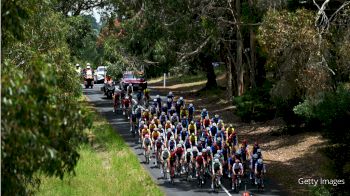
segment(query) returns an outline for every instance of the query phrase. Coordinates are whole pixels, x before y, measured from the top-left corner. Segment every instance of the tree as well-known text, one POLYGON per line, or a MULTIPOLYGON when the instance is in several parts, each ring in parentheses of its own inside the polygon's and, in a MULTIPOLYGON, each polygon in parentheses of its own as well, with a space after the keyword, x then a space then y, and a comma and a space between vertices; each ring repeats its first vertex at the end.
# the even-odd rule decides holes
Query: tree
POLYGON ((90 122, 88 116, 77 100, 81 94, 81 88, 73 65, 69 63, 69 52, 66 40, 68 26, 64 17, 52 9, 53 4, 39 1, 25 3, 26 13, 24 19, 17 10, 18 1, 7 1, 7 6, 3 6, 4 18, 16 18, 19 26, 10 28, 4 27, 1 32, 6 32, 7 36, 2 37, 2 43, 6 43, 2 49, 2 71, 1 75, 2 93, 1 151, 2 161, 1 167, 2 182, 2 195, 23 195, 32 194, 40 184, 38 173, 62 178, 67 173, 72 173, 79 159, 78 146, 85 138, 84 129, 90 126, 90 122))

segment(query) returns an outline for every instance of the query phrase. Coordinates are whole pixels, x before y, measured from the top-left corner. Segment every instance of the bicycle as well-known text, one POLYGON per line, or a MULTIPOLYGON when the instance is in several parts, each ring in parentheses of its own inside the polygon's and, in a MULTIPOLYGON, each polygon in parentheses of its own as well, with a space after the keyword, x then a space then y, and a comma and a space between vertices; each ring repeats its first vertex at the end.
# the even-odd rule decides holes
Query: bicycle
POLYGON ((204 177, 203 165, 201 165, 199 169, 197 180, 198 181, 198 185, 202 188, 203 185, 205 184, 204 177))
POLYGON ((257 186, 258 191, 264 191, 263 180, 262 175, 261 174, 257 174, 256 176, 257 186))
POLYGON ((147 149, 145 151, 145 163, 148 164, 150 163, 150 150, 148 146, 147 149))
POLYGON ((219 192, 219 186, 220 188, 219 181, 219 174, 215 173, 217 174, 213 174, 215 175, 214 178, 214 188, 213 186, 214 190, 213 191, 217 193, 219 192))
POLYGON ((233 175, 232 178, 233 178, 232 182, 232 186, 237 194, 238 192, 239 194, 240 185, 241 187, 241 182, 240 175, 236 174, 237 175, 233 175))

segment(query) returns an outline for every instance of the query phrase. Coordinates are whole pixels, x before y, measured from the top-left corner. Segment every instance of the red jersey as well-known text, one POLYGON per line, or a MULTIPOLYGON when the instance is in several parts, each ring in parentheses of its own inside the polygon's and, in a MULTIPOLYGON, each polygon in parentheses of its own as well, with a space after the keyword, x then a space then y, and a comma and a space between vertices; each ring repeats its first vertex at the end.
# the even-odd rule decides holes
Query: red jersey
POLYGON ((204 160, 202 154, 201 156, 197 156, 196 158, 196 162, 200 165, 203 164, 204 160))
POLYGON ((182 147, 176 149, 176 154, 178 155, 182 155, 184 151, 182 147))

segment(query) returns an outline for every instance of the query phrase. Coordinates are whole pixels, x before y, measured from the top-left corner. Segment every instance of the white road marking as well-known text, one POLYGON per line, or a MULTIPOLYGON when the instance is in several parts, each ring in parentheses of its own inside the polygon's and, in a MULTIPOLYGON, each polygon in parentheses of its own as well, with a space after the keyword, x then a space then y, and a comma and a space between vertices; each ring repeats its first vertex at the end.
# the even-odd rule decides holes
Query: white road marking
POLYGON ((220 183, 221 188, 225 191, 227 195, 232 196, 226 188, 221 184, 220 183))

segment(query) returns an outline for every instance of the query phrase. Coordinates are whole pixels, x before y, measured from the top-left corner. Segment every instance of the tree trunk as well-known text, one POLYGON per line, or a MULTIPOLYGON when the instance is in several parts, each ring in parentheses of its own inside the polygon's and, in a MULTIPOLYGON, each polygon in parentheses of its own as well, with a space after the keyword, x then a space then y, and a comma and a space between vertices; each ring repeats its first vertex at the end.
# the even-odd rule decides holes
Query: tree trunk
POLYGON ((244 91, 244 77, 243 58, 242 60, 243 52, 243 41, 241 33, 240 17, 241 15, 241 0, 236 0, 236 4, 237 20, 238 21, 237 26, 237 36, 236 34, 237 40, 237 55, 236 59, 237 73, 237 78, 238 96, 239 96, 243 95, 244 91))
POLYGON ((256 38, 255 33, 253 28, 255 27, 250 27, 250 77, 251 87, 254 88, 256 87, 256 43, 255 45, 256 38))
POLYGON ((215 88, 217 87, 216 76, 213 65, 212 64, 212 58, 209 56, 202 53, 202 54, 199 55, 200 61, 202 62, 204 66, 204 70, 206 73, 207 79, 206 88, 209 89, 215 88))

